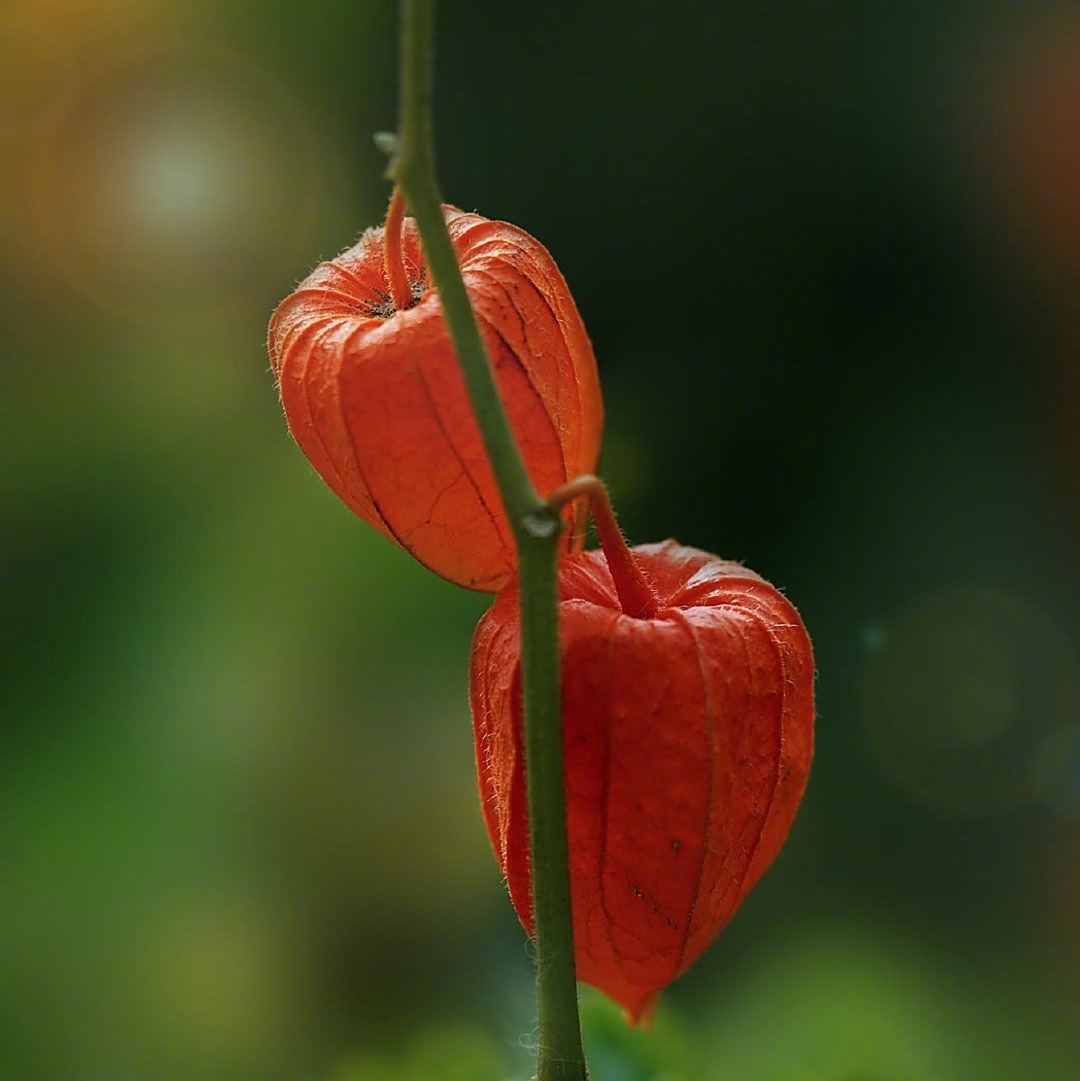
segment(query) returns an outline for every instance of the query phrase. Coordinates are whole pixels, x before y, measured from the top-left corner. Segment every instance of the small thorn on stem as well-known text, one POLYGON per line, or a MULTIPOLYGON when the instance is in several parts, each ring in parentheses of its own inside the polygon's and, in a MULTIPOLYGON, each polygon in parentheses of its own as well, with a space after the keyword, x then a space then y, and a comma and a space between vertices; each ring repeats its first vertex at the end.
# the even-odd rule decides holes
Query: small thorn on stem
POLYGON ((605 485, 597 476, 583 474, 554 491, 547 502, 554 510, 559 511, 568 503, 583 496, 588 497, 597 533, 623 610, 627 615, 637 618, 650 618, 656 615, 658 608, 657 598, 633 556, 617 523, 605 485))
POLYGON ((395 186, 386 216, 384 234, 384 265, 386 278, 395 309, 402 311, 412 306, 413 298, 405 268, 402 246, 402 230, 405 206, 404 196, 400 186, 395 186))

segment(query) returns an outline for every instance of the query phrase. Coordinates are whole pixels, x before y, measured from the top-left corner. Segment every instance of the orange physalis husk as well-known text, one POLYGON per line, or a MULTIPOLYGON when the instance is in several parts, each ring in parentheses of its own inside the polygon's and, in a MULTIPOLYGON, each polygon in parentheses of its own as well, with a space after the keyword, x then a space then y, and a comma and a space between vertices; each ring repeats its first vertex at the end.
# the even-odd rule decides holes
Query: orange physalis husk
MULTIPOLYGON (((813 744, 813 659, 809 639, 795 608, 777 589, 743 566, 670 541, 632 548, 636 584, 614 558, 616 582, 603 551, 587 552, 561 560, 559 574, 564 759, 569 859, 577 976, 621 1003, 634 1023, 648 1017, 659 991, 686 970, 716 937, 776 856, 788 833, 807 780, 813 744)), ((521 711, 519 597, 513 584, 501 592, 476 629, 471 657, 471 699, 480 790, 489 836, 524 928, 533 933, 521 711)))
MULTIPOLYGON (((276 309, 269 327, 269 351, 290 430, 298 444, 328 485, 353 511, 438 574, 469 588, 494 591, 510 579, 516 567, 513 540, 433 285, 429 279, 414 220, 393 215, 387 218, 392 236, 400 229, 402 259, 386 258, 383 228, 369 229, 354 247, 320 266, 276 309)), ((602 428, 602 406, 595 359, 585 328, 563 277, 545 248, 521 229, 446 206, 444 214, 505 406, 529 475, 541 496, 597 464, 602 428)), ((577 508, 563 549, 581 548, 586 509, 577 508)))

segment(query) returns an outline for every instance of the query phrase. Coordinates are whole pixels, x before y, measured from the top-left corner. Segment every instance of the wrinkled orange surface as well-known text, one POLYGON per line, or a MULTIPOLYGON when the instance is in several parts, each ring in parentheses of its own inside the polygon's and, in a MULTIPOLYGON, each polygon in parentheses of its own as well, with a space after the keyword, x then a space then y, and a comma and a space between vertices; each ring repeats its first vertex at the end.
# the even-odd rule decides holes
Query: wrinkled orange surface
MULTIPOLYGON (((648 1012, 657 992, 683 972, 709 945, 775 858, 790 828, 807 780, 813 745, 813 662, 810 642, 796 610, 775 588, 741 565, 671 542, 632 549, 659 600, 656 618, 632 618, 622 614, 602 551, 565 558, 560 565, 560 618, 563 673, 563 723, 569 854, 578 977, 620 1002, 635 1021, 648 1012)), ((519 608, 516 586, 503 591, 477 627, 471 656, 471 693, 479 783, 488 832, 522 923, 532 933, 525 784, 522 749, 519 608)))
MULTIPOLYGON (((511 578, 516 564, 512 539, 435 292, 428 279, 413 219, 404 223, 404 258, 416 302, 406 311, 393 311, 384 271, 383 228, 367 230, 357 245, 316 269, 276 310, 269 325, 269 351, 290 431, 328 486, 356 513, 440 575, 473 589, 494 590, 511 578)), ((506 408, 532 480, 542 495, 597 464, 602 428, 602 405, 594 355, 576 306, 553 259, 540 243, 514 226, 444 207, 444 213, 506 408)), ((566 545, 580 548, 585 510, 579 507, 566 545)))

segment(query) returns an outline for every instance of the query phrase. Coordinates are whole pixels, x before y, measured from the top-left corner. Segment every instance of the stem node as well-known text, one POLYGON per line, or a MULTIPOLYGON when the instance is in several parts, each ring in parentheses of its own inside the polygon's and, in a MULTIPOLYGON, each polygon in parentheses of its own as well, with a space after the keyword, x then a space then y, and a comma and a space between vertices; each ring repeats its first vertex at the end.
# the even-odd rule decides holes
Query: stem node
POLYGON ((562 531, 564 524, 556 509, 549 505, 545 504, 526 515, 523 520, 524 531, 531 539, 546 540, 558 536, 562 531))

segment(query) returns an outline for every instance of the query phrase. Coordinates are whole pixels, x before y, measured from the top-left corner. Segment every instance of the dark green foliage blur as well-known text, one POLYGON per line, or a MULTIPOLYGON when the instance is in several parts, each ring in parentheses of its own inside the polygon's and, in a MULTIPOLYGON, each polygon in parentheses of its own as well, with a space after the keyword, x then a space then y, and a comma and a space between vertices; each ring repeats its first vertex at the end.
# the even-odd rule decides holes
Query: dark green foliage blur
MULTIPOLYGON (((1080 575, 1080 11, 1030 0, 867 0, 861 3, 742 0, 727 3, 443 4, 435 120, 446 199, 522 226, 549 246, 569 281, 597 349, 608 409, 604 471, 631 540, 677 539, 746 562, 789 592, 812 632, 819 670, 818 754, 806 801, 783 855, 709 954, 666 994, 652 1031, 630 1031, 600 995, 585 994, 586 1033, 597 1081, 1066 1081, 1080 1073, 1080 575)), ((533 1030, 530 955, 487 846, 475 792, 466 690, 468 636, 487 601, 436 579, 353 517, 325 488, 287 437, 263 342, 269 312, 319 258, 332 256, 382 216, 388 192, 370 133, 395 126, 396 15, 391 3, 14 0, 0 21, 3 385, 4 708, 0 765, 0 1077, 17 1081, 506 1081, 528 1077, 533 1030)))

